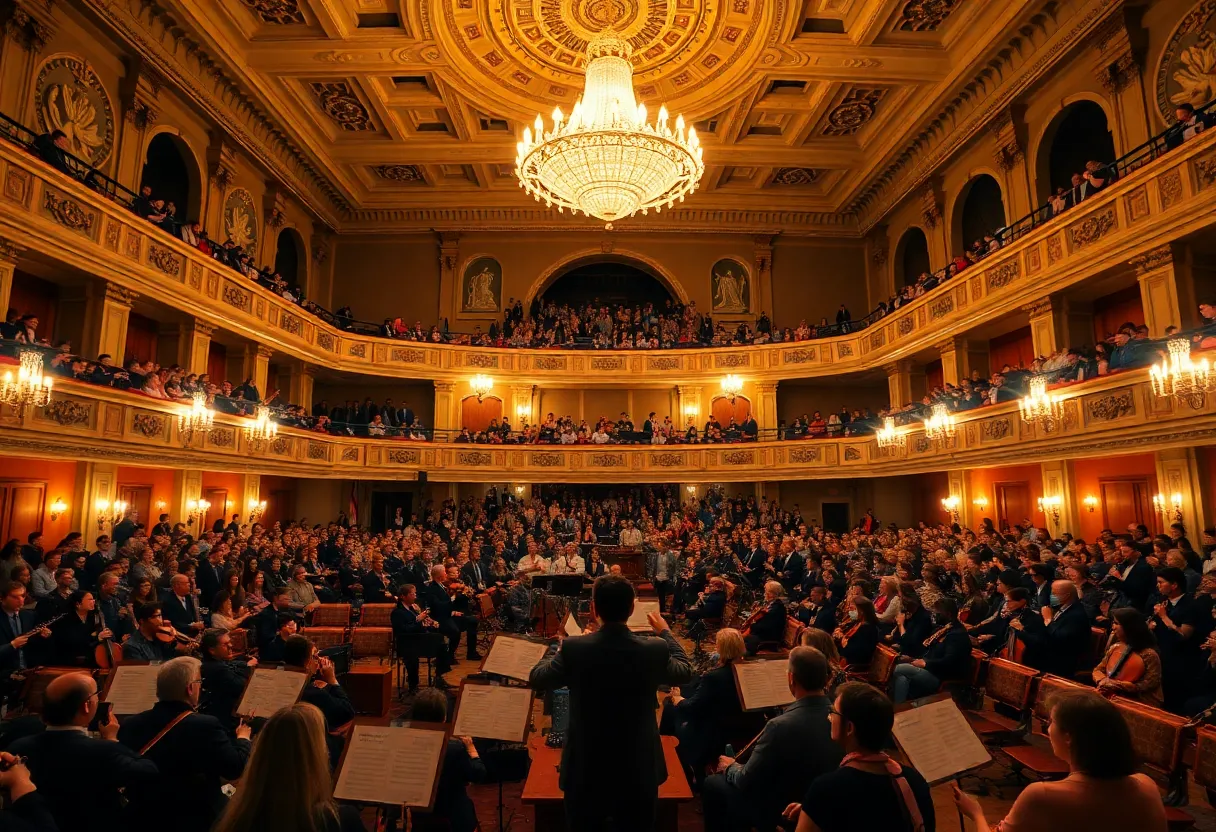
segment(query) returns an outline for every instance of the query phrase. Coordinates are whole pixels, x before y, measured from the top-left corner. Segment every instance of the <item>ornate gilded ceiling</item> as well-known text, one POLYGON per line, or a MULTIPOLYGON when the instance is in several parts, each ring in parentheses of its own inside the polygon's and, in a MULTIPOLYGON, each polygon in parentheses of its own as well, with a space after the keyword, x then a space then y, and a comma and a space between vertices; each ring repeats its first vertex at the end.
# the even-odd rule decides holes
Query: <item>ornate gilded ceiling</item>
POLYGON ((612 20, 633 46, 637 97, 649 105, 663 104, 700 128, 708 167, 703 186, 684 208, 705 217, 743 211, 771 227, 789 215, 808 227, 848 227, 848 211, 949 99, 975 76, 1040 3, 1024 0, 996 3, 955 0, 238 0, 160 0, 151 14, 146 4, 133 17, 166 14, 265 111, 338 197, 338 213, 353 225, 374 222, 380 227, 443 226, 442 213, 476 209, 488 224, 556 223, 520 192, 512 172, 516 141, 524 126, 559 105, 568 113, 581 91, 586 40, 612 20))

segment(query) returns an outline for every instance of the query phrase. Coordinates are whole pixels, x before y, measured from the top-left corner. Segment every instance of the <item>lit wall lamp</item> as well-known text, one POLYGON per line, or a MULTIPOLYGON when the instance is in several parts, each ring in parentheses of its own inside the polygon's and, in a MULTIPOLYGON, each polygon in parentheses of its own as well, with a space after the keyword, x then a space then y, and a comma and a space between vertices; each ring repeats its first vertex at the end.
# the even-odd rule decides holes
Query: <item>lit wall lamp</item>
POLYGON ((973 504, 979 512, 984 512, 988 509, 989 502, 988 498, 984 495, 980 495, 973 500, 973 504))
POLYGON ((740 376, 733 374, 728 374, 722 378, 722 389, 724 394, 732 405, 735 403, 737 397, 742 393, 744 383, 740 376))
POLYGON ((1094 513, 1099 503, 1098 498, 1091 494, 1086 496, 1083 501, 1083 504, 1089 513, 1094 513))
POLYGON ((98 498, 95 502, 96 520, 99 533, 104 530, 105 526, 117 524, 124 516, 128 508, 128 502, 119 500, 112 503, 108 500, 103 498, 98 498))
POLYGON ((523 496, 526 490, 525 486, 521 485, 516 485, 514 488, 515 493, 517 498, 522 499, 523 496))
POLYGON ((960 500, 956 495, 952 495, 942 499, 941 503, 943 510, 950 514, 953 523, 959 522, 959 512, 960 500))
POLYGON ((696 403, 690 402, 684 405, 683 410, 683 414, 686 420, 691 420, 696 421, 699 415, 699 407, 696 403))
POLYGON ((162 499, 158 499, 154 504, 156 509, 158 513, 164 513, 168 505, 166 501, 162 499))
POLYGON ((1038 498, 1037 502, 1039 510, 1046 516, 1050 516, 1053 522, 1058 524, 1061 516, 1062 498, 1058 495, 1053 496, 1046 496, 1038 498))
POLYGON ((517 420, 521 423, 527 423, 531 417, 531 406, 526 404, 521 404, 516 407, 516 412, 517 420))
POLYGON ((476 396, 479 403, 483 401, 484 397, 493 391, 494 382, 493 378, 487 375, 479 374, 473 377, 470 381, 470 388, 476 396))
POLYGON ((1178 492, 1174 492, 1168 500, 1163 494, 1158 494, 1153 497, 1154 508, 1160 513, 1167 522, 1174 523, 1179 523, 1183 521, 1182 502, 1182 495, 1178 492))
POLYGON ((61 497, 57 497, 51 504, 49 510, 49 515, 51 522, 56 522, 66 512, 68 507, 66 503, 61 497))
POLYGON ((267 500, 262 500, 250 499, 248 506, 248 512, 249 520, 251 524, 259 522, 266 510, 267 506, 267 500))
POLYGON ((207 513, 211 506, 210 502, 204 499, 189 499, 187 502, 187 525, 193 525, 196 520, 201 520, 207 513))

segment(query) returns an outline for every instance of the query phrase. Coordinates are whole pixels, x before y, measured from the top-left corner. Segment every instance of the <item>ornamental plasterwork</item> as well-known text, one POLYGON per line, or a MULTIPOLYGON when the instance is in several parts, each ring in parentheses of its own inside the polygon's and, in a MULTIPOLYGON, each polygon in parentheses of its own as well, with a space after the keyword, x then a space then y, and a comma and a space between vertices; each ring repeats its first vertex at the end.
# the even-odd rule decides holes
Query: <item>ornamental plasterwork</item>
POLYGON ((1211 100, 1216 89, 1216 0, 1204 0, 1194 5, 1177 25, 1159 59, 1155 92, 1159 110, 1166 124, 1174 123, 1174 110, 1178 104, 1189 103, 1198 108, 1211 100))
POLYGON ((61 56, 49 59, 41 68, 35 87, 37 120, 41 131, 63 130, 68 136, 69 152, 95 167, 101 166, 109 157, 113 146, 114 132, 113 108, 98 75, 88 63, 74 56, 61 56))
POLYGON ((906 0, 902 8, 897 26, 900 30, 913 32, 936 31, 946 20, 954 9, 960 5, 963 0, 906 0))
POLYGON ((887 93, 886 89, 853 88, 841 102, 828 113, 825 123, 821 129, 821 133, 826 136, 848 136, 856 133, 874 118, 879 104, 887 93))
POLYGON ((376 130, 376 126, 367 108, 360 99, 351 84, 345 81, 310 82, 309 89, 321 110, 345 132, 371 132, 376 130))
POLYGON ((297 0, 240 0, 241 3, 265 23, 282 25, 301 24, 307 23, 297 0))

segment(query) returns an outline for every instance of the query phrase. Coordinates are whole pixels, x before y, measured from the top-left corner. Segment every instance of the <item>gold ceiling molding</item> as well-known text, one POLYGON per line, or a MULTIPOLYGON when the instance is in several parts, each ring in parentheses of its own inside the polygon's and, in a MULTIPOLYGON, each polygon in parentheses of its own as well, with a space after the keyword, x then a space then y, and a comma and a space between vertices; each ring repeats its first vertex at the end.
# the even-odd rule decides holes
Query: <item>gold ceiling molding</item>
POLYGON ((162 7, 147 0, 81 0, 104 20, 146 60, 226 131, 254 159, 269 170, 310 210, 328 225, 337 226, 339 217, 350 206, 321 167, 305 156, 288 132, 258 105, 244 88, 228 75, 223 65, 211 57, 207 49, 162 7))
POLYGON ((239 0, 242 4, 252 12, 264 23, 281 25, 302 24, 307 22, 301 10, 298 0, 239 0))
POLYGON ((908 0, 903 5, 897 25, 901 31, 916 32, 935 31, 942 26, 953 11, 960 5, 962 0, 908 0))
POLYGON ((1090 34, 1121 6, 1123 0, 1065 0, 1044 3, 1043 11, 1036 15, 987 61, 973 79, 953 92, 937 116, 918 134, 906 139, 894 161, 851 201, 849 210, 858 215, 863 234, 878 223, 900 202, 922 185, 957 151, 971 140, 1033 84, 1052 68, 1059 59, 1077 46, 1088 42, 1090 34))

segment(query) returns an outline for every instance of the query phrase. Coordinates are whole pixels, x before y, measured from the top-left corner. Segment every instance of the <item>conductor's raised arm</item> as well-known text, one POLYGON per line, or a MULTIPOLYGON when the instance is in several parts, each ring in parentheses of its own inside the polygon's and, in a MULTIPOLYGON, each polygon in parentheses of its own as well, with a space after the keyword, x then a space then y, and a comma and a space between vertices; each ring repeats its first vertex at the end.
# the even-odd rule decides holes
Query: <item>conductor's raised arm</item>
POLYGON ((659 612, 648 613, 648 622, 658 636, 664 639, 668 647, 668 660, 665 675, 664 683, 670 685, 677 685, 686 683, 692 680, 696 674, 691 662, 680 644, 672 633, 669 625, 659 612))

